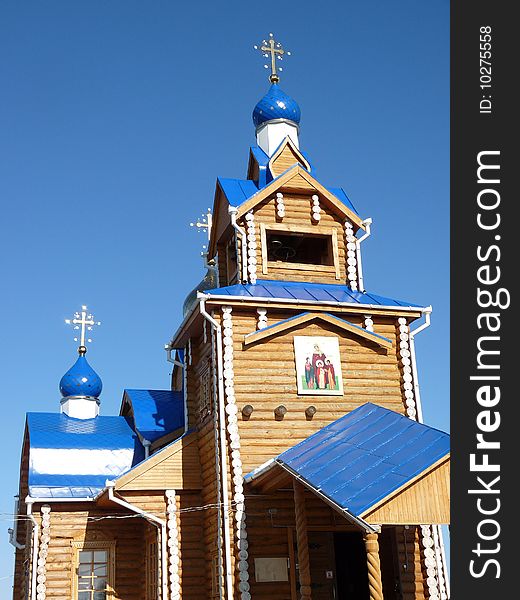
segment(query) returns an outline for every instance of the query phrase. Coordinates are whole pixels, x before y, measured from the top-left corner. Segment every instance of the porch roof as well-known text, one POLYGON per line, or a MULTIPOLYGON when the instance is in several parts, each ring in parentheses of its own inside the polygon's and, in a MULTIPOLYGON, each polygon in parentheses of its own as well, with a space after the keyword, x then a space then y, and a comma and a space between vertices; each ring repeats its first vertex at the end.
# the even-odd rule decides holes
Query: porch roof
POLYGON ((245 482, 268 481, 272 477, 271 469, 281 467, 338 508, 357 518, 362 518, 372 509, 415 480, 449 454, 449 434, 417 422, 395 412, 371 403, 367 403, 332 423, 245 476, 245 482))

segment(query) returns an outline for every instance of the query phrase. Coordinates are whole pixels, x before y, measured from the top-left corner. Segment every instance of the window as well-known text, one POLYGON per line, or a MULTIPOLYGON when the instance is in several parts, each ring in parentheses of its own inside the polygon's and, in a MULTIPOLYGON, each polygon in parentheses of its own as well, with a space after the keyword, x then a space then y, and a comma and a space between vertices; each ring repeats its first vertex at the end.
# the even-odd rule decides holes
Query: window
POLYGON ((237 252, 235 236, 232 236, 228 242, 226 246, 226 264, 227 280, 227 284, 230 284, 237 276, 238 265, 237 260, 237 252))
POLYGON ((77 600, 106 600, 110 591, 108 580, 109 558, 109 549, 93 550, 80 550, 78 553, 79 558, 77 572, 78 581, 77 590, 77 600))
POLYGON ((219 575, 219 569, 220 571, 218 556, 213 555, 211 562, 211 569, 212 573, 211 582, 211 598, 214 599, 218 598, 220 594, 221 583, 219 575))
POLYGON ((212 378, 211 364, 209 360, 206 360, 202 367, 199 374, 199 415, 201 420, 211 413, 212 383, 213 383, 212 378))
POLYGON ((278 269, 283 270, 294 270, 311 271, 337 279, 341 279, 338 244, 338 229, 321 227, 318 233, 315 227, 278 224, 265 224, 261 222, 260 226, 262 257, 262 274, 266 275, 278 269))
POLYGON ((296 263, 333 266, 332 247, 332 240, 331 236, 325 235, 317 235, 283 232, 267 231, 266 236, 268 261, 278 261, 296 263))
POLYGON ((75 559, 75 576, 72 582, 72 600, 109 600, 113 598, 114 571, 114 561, 115 541, 78 541, 72 543, 75 559))

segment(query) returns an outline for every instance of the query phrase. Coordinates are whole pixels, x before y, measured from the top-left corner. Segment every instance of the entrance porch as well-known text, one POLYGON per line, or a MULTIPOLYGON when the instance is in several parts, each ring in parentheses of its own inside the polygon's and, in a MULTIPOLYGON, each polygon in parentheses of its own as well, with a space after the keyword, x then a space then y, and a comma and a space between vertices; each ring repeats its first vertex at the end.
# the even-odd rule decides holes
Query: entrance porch
POLYGON ((437 524, 449 523, 449 439, 447 435, 380 407, 367 404, 323 429, 246 476, 246 502, 251 595, 254 599, 285 600, 414 600, 445 598, 449 595, 437 524))

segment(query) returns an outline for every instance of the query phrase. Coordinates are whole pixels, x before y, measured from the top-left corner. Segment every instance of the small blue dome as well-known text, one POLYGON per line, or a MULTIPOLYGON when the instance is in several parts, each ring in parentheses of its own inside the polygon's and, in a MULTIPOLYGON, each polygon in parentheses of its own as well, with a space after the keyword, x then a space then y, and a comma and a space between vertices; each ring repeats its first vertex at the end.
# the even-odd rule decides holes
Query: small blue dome
POLYGON ((75 363, 63 376, 60 382, 60 391, 63 398, 71 396, 88 396, 96 398, 100 395, 102 388, 102 381, 98 374, 92 369, 84 355, 80 353, 80 355, 75 363))
POLYGON ((276 83, 273 83, 268 92, 256 105, 253 112, 253 121, 256 128, 265 122, 276 119, 286 119, 292 121, 297 124, 300 122, 301 115, 301 111, 297 102, 280 89, 276 83))

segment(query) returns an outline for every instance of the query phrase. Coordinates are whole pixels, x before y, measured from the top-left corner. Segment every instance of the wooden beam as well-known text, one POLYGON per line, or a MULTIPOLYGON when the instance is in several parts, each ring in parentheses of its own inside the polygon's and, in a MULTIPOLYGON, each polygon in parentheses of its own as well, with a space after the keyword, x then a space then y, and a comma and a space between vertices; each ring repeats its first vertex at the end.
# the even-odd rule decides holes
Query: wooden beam
POLYGON ((365 338, 381 347, 388 349, 392 347, 392 343, 389 339, 369 331, 332 315, 312 312, 308 312, 280 322, 267 328, 253 332, 244 336, 244 346, 255 343, 296 327, 308 322, 318 320, 324 321, 359 337, 365 338))
POLYGON ((367 557, 368 576, 369 594, 370 600, 383 600, 381 569, 380 563, 379 552, 378 533, 367 533, 364 538, 367 557))
POLYGON ((321 311, 326 312, 331 311, 341 313, 360 313, 364 315, 368 312, 377 315, 395 317, 403 317, 407 318, 411 321, 421 317, 422 313, 421 309, 413 310, 402 310, 397 306, 393 309, 386 308, 381 309, 376 305, 362 305, 351 303, 345 303, 341 304, 331 301, 330 304, 316 304, 316 301, 301 301, 271 302, 269 297, 253 298, 247 300, 229 297, 211 295, 206 302, 207 306, 220 306, 224 305, 235 306, 240 306, 257 309, 259 305, 264 307, 286 309, 302 310, 302 307, 309 306, 314 312, 321 311))
POLYGON ((300 596, 301 600, 311 600, 311 586, 310 563, 308 543, 306 509, 305 504, 304 487, 296 480, 293 481, 295 511, 296 531, 299 569, 300 591, 300 596))

